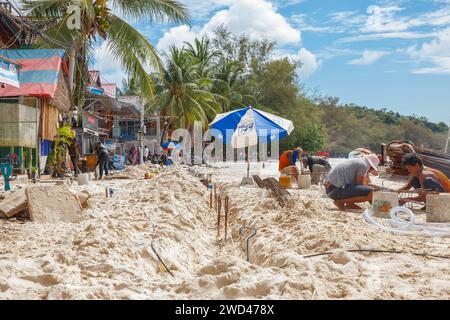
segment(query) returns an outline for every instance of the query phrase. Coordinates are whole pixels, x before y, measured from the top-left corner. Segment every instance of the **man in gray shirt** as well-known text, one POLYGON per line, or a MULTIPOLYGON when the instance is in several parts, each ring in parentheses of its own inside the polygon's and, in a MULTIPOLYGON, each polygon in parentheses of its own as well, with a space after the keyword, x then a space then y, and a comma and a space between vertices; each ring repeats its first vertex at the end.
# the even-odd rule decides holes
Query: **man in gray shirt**
POLYGON ((371 203, 372 199, 373 189, 366 185, 369 173, 376 175, 378 175, 377 168, 379 164, 379 160, 376 155, 371 154, 358 159, 345 160, 334 167, 332 169, 325 178, 325 184, 327 195, 334 200, 334 204, 341 210, 350 209, 363 209, 359 206, 355 204, 367 201, 371 203))

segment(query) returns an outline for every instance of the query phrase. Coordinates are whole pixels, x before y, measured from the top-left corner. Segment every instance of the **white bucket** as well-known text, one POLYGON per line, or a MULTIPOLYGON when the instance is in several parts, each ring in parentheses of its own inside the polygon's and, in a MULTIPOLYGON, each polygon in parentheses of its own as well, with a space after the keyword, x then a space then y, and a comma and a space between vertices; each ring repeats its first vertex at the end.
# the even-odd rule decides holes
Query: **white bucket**
POLYGON ((373 212, 388 216, 389 213, 391 209, 396 207, 399 206, 399 197, 398 193, 392 192, 374 192, 373 195, 372 208, 373 206, 373 212))
POLYGON ((450 194, 427 194, 426 200, 427 208, 427 222, 435 222, 450 223, 450 194))
POLYGON ((88 173, 89 181, 93 181, 95 177, 93 172, 90 172, 88 173))
POLYGON ((83 174, 79 174, 78 177, 78 185, 88 185, 89 183, 89 174, 85 173, 83 174))
POLYGON ((309 189, 311 186, 311 176, 309 175, 299 175, 298 178, 298 188, 301 189, 309 189))

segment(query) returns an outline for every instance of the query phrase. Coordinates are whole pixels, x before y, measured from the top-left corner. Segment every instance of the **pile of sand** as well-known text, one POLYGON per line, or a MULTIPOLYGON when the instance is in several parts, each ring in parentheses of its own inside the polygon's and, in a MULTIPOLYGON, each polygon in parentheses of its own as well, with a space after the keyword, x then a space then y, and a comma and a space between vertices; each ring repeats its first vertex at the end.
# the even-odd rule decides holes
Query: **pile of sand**
MULTIPOLYGON (((254 187, 239 187, 240 176, 230 177, 230 170, 217 168, 215 178, 218 183, 223 176, 228 183, 221 188, 231 197, 228 241, 223 240, 223 225, 217 239, 216 214, 209 207, 209 192, 186 168, 176 167, 165 171, 152 180, 126 180, 110 182, 96 182, 91 188, 90 209, 83 211, 87 219, 79 224, 58 224, 46 225, 0 221, 0 299, 38 298, 47 299, 122 299, 174 299, 267 298, 272 299, 389 298, 450 298, 450 277, 448 270, 448 260, 420 257, 408 253, 400 255, 349 253, 344 250, 366 248, 403 250, 407 252, 424 252, 443 255, 448 254, 450 244, 449 239, 417 237, 403 237, 385 233, 367 226, 359 213, 344 213, 334 210, 331 201, 321 197, 321 190, 315 187, 308 191, 293 190, 294 197, 285 209, 281 209, 267 191, 254 187), (239 235, 240 226, 256 227, 258 232, 250 244, 250 263, 245 260, 245 235, 239 235), (119 190, 113 198, 106 198, 101 190, 107 185, 119 190), (166 272, 151 248, 151 243, 175 277, 166 272), (303 255, 331 251, 332 255, 303 259, 303 255)), ((82 187, 73 186, 74 193, 82 187)))
POLYGON ((154 166, 150 166, 146 164, 139 164, 141 165, 130 166, 126 167, 122 172, 122 174, 126 175, 133 178, 144 178, 144 177, 146 173, 156 171, 156 170, 154 166))

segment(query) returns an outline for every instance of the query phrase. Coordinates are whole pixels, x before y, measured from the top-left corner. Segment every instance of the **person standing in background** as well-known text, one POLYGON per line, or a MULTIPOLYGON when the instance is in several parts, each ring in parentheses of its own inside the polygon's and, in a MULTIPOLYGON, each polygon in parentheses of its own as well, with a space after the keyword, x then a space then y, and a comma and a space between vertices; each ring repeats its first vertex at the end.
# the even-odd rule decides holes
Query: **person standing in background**
POLYGON ((79 150, 78 143, 75 137, 69 139, 68 149, 70 158, 73 165, 74 171, 74 176, 77 177, 80 172, 80 169, 78 168, 79 154, 79 150))
POLYGON ((100 142, 97 142, 94 146, 94 150, 97 156, 97 164, 99 167, 99 180, 103 180, 103 171, 107 177, 108 175, 109 155, 107 149, 106 151, 106 147, 100 142))

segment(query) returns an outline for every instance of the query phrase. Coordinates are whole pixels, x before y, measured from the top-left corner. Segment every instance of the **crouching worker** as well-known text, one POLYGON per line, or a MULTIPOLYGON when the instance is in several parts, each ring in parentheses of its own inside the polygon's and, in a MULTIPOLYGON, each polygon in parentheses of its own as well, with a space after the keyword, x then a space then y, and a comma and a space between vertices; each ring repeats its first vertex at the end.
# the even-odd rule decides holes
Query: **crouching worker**
POLYGON ((297 160, 299 160, 303 152, 302 148, 300 147, 295 148, 297 149, 292 150, 288 150, 283 153, 280 157, 279 162, 279 172, 282 174, 292 175, 295 179, 297 182, 299 173, 296 164, 297 160))
POLYGON ((334 166, 325 178, 324 186, 326 187, 326 192, 329 197, 334 200, 334 204, 341 210, 352 209, 363 209, 355 203, 372 202, 373 189, 367 185, 369 178, 369 174, 378 175, 377 168, 379 164, 379 161, 376 155, 370 154, 372 155, 367 155, 362 158, 346 160, 334 166))
POLYGON ((303 158, 302 156, 302 161, 304 168, 308 167, 311 174, 311 183, 314 184, 318 184, 320 181, 321 175, 322 177, 331 170, 331 166, 329 162, 325 157, 313 156, 304 156, 303 158))
POLYGON ((398 191, 407 191, 412 188, 417 189, 422 189, 418 196, 409 198, 400 199, 400 204, 402 205, 408 202, 414 201, 419 202, 426 202, 426 196, 427 192, 450 193, 450 181, 446 175, 437 169, 427 168, 424 167, 421 157, 415 153, 410 153, 405 156, 403 160, 403 164, 408 171, 410 177, 407 184, 398 191))
POLYGON ((103 178, 103 172, 104 170, 106 176, 108 176, 109 155, 107 149, 106 151, 106 147, 100 142, 97 142, 94 146, 94 150, 97 156, 97 164, 99 167, 99 179, 102 180, 103 178))

